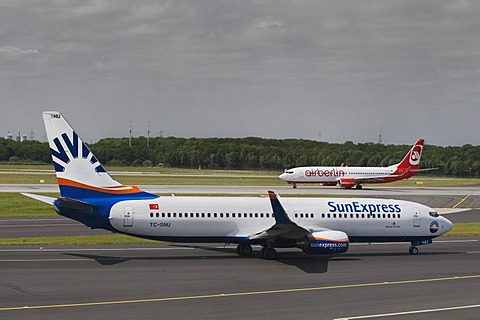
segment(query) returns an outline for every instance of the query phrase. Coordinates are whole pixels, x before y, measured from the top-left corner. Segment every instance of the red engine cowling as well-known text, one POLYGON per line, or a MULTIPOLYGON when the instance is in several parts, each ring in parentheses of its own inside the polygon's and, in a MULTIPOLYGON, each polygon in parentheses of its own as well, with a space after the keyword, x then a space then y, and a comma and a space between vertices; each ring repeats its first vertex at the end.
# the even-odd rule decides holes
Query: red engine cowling
POLYGON ((347 234, 341 231, 331 230, 325 230, 327 231, 322 231, 310 233, 306 238, 302 245, 303 251, 308 254, 324 254, 343 253, 347 251, 349 246, 349 240, 347 234))
POLYGON ((337 183, 338 185, 339 186, 345 188, 351 188, 355 186, 356 184, 355 179, 349 178, 340 178, 337 183))

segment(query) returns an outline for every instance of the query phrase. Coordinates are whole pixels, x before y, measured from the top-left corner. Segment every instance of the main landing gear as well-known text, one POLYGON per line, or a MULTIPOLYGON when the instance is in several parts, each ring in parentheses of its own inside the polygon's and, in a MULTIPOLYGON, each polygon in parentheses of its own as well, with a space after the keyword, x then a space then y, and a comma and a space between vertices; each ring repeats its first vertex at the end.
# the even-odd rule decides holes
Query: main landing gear
MULTIPOLYGON (((266 260, 275 260, 277 257, 277 252, 274 248, 270 247, 264 246, 261 251, 261 257, 266 260)), ((252 251, 252 246, 249 244, 242 243, 237 245, 237 253, 241 256, 249 256, 252 254, 253 250, 252 251)))
POLYGON ((355 188, 357 189, 361 189, 364 187, 360 184, 357 184, 355 188))
POLYGON ((252 246, 249 244, 241 243, 243 244, 238 244, 237 249, 236 249, 238 254, 242 256, 249 256, 252 254, 253 250, 252 251, 252 246))
POLYGON ((417 247, 413 246, 410 246, 409 251, 409 253, 413 255, 417 255, 419 251, 417 247))
POLYGON ((270 247, 263 247, 261 251, 261 255, 263 259, 268 260, 275 260, 277 257, 277 253, 275 249, 270 247))

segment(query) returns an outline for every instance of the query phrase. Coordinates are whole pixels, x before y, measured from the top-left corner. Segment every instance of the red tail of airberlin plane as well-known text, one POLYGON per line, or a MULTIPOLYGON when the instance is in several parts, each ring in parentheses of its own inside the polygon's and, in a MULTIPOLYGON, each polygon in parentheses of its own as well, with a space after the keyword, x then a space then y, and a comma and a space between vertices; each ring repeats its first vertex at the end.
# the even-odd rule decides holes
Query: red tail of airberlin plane
POLYGON ((424 139, 419 139, 412 147, 405 156, 402 161, 397 164, 387 167, 347 167, 343 166, 337 167, 300 167, 289 169, 279 176, 282 179, 293 185, 294 189, 298 183, 320 183, 327 186, 332 186, 337 185, 341 187, 348 188, 356 187, 357 189, 361 189, 363 183, 386 183, 409 178, 423 171, 436 170, 434 169, 419 169, 420 160, 424 143, 424 139))

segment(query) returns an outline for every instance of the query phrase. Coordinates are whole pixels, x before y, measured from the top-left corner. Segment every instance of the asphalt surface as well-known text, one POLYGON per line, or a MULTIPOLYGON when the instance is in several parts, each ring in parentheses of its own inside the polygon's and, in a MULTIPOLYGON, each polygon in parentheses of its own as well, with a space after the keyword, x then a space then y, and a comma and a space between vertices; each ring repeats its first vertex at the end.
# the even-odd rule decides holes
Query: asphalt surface
POLYGON ((121 247, 117 246, 37 248, 14 247, 0 248, 0 319, 227 319, 329 319, 448 308, 448 310, 387 317, 394 319, 430 318, 441 319, 478 319, 480 300, 480 237, 464 238, 443 238, 428 247, 421 247, 418 256, 412 256, 407 253, 408 244, 353 245, 347 254, 332 256, 307 256, 296 250, 281 250, 279 261, 267 261, 259 258, 258 248, 252 257, 244 258, 236 256, 234 247, 211 246, 197 247, 169 244, 138 247, 121 247))
MULTIPOLYGON (((234 246, 161 244, 136 246, 64 246, 38 248, 34 246, 0 247, 0 319, 223 319, 335 319, 342 318, 363 319, 367 318, 396 319, 477 319, 480 312, 480 237, 440 237, 432 245, 419 247, 420 253, 414 257, 408 254, 408 244, 352 244, 347 254, 332 256, 306 255, 295 249, 279 250, 279 261, 267 261, 260 258, 259 248, 255 248, 254 256, 245 258, 237 256, 234 246)), ((64 217, 27 219, 0 219, 0 237, 80 235, 87 234, 110 234, 106 231, 92 230, 64 217)), ((476 209, 445 215, 453 222, 480 222, 480 210, 476 209)), ((449 195, 441 195, 430 198, 436 201, 449 195)))

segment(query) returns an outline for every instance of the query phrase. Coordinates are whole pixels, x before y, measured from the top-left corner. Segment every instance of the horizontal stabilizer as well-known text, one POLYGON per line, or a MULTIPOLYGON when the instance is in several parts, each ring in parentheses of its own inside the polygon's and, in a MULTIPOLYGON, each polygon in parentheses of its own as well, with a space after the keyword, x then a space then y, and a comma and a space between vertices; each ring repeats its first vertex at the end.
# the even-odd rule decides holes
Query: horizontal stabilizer
POLYGON ((25 193, 20 193, 23 195, 31 198, 48 204, 53 205, 56 198, 39 195, 35 194, 25 193))

